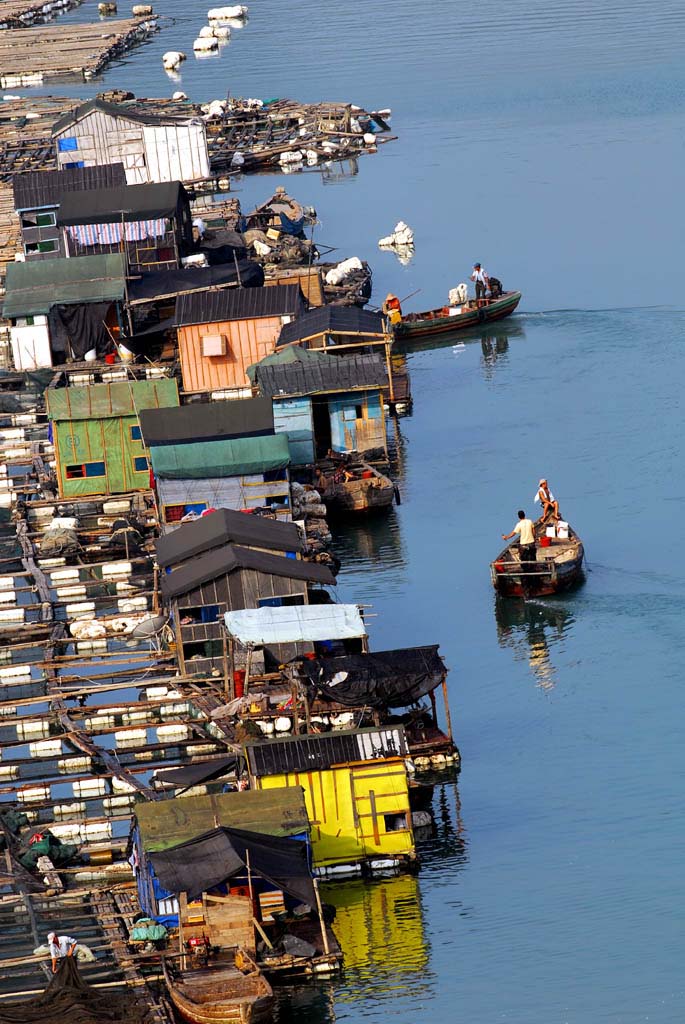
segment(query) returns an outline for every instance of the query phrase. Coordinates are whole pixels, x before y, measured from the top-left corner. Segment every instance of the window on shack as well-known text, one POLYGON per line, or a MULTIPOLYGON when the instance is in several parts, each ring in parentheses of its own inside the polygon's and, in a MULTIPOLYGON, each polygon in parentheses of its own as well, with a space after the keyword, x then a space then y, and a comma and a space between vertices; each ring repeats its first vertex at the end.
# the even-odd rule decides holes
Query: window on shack
POLYGON ((59 239, 50 239, 31 243, 25 244, 24 249, 26 255, 28 256, 36 254, 41 254, 57 252, 59 247, 59 239))
POLYGON ((404 831, 409 827, 406 814, 386 814, 382 817, 384 818, 385 831, 386 833, 404 831))
POLYGON ((278 597, 263 598, 258 600, 258 607, 280 607, 305 605, 304 595, 286 595, 278 597))
POLYGON ((78 141, 76 137, 65 137, 58 140, 58 152, 67 152, 76 151, 78 148, 78 141))
POLYGON ((133 461, 134 463, 134 468, 136 472, 147 472, 149 468, 149 465, 147 457, 142 456, 140 457, 135 457, 133 461))
POLYGON ((104 460, 101 462, 93 462, 81 464, 69 465, 65 467, 66 479, 81 479, 95 477, 104 477, 106 473, 104 460))
POLYGON ((272 482, 287 481, 287 470, 285 466, 274 470, 266 471, 263 475, 263 482, 272 482))
POLYGON ((135 425, 130 427, 130 437, 132 441, 142 441, 142 434, 141 429, 139 425, 135 425))
POLYGON ((34 228, 54 226, 56 223, 56 213, 53 211, 45 211, 43 212, 25 212, 21 214, 21 221, 22 227, 29 228, 34 228))
POLYGON ((185 516, 193 513, 199 516, 208 507, 205 501, 200 503, 168 504, 163 506, 163 511, 164 521, 169 524, 181 522, 185 516))

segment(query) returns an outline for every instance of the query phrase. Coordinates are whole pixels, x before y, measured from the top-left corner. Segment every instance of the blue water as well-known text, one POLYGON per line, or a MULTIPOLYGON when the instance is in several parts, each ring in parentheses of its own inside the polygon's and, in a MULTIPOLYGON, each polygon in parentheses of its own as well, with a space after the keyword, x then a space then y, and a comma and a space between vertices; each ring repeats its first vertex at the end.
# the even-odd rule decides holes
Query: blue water
MULTIPOLYGON (((408 307, 437 306, 477 259, 508 286, 524 291, 521 313, 497 330, 410 355, 415 411, 394 430, 403 503, 387 519, 349 528, 340 538, 340 598, 373 604, 371 637, 374 648, 438 642, 449 665, 453 720, 464 763, 461 777, 435 791, 439 835, 421 844, 420 878, 337 887, 326 896, 337 904, 348 971, 338 985, 291 993, 281 1007, 280 1020, 414 1024, 458 1020, 474 1024, 679 1024, 685 1016, 682 963, 683 766, 682 681, 684 588, 679 546, 684 498, 681 466, 684 314, 681 292, 685 7, 671 0, 613 2, 496 0, 487 5, 377 0, 355 5, 253 0, 249 20, 217 58, 187 61, 175 83, 160 68, 165 49, 190 49, 206 9, 162 0, 155 8, 175 21, 98 83, 68 90, 78 96, 116 85, 143 95, 169 95, 178 87, 201 101, 231 94, 350 100, 369 107, 392 107, 397 140, 350 168, 237 182, 240 198, 248 206, 280 183, 319 211, 318 240, 374 263, 375 298, 421 290, 408 307), (544 474, 586 545, 589 572, 583 589, 563 599, 495 606, 487 566, 544 474), (375 245, 402 217, 416 230, 416 256, 406 268, 375 245)), ((89 17, 96 5, 89 0, 68 18, 89 17)))

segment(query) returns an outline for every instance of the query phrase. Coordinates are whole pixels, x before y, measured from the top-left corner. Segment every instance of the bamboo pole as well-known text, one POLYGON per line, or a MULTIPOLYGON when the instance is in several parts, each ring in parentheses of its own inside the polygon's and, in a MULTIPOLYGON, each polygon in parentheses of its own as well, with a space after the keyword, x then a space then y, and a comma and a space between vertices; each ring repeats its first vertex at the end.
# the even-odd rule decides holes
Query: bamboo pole
POLYGON ((330 956, 330 951, 326 926, 323 915, 323 912, 318 883, 318 879, 314 876, 312 880, 316 899, 317 911, 319 918, 324 949, 326 956, 330 956))

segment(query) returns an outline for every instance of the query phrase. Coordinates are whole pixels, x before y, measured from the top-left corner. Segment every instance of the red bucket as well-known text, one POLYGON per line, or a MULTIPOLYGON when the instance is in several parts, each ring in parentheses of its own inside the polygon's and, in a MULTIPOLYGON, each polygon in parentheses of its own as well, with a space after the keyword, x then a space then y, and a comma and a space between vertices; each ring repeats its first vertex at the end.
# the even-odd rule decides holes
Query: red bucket
POLYGON ((105 355, 105 364, 111 365, 115 363, 116 359, 116 353, 109 353, 105 355))
POLYGON ((234 690, 234 698, 244 697, 246 672, 245 670, 235 670, 233 674, 234 690))
POLYGON ((540 538, 540 547, 551 547, 551 538, 545 535, 540 538))

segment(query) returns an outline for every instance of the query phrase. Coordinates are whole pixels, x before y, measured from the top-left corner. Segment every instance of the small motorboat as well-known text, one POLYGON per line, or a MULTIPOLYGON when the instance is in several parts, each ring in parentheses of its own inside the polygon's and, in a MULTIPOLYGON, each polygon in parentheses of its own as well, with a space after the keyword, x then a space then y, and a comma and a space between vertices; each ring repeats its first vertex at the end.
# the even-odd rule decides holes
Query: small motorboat
POLYGON ((492 584, 499 595, 512 597, 535 597, 552 595, 571 589, 583 580, 582 564, 584 553, 582 541, 571 527, 553 530, 539 521, 535 525, 536 547, 536 561, 521 563, 518 541, 513 539, 490 566, 492 584), (549 536, 553 531, 556 536, 549 536))
POLYGON ((358 511, 369 511, 390 507, 397 494, 395 486, 390 478, 365 461, 341 457, 340 460, 328 460, 320 462, 318 466, 317 484, 322 500, 331 511, 339 512, 358 511))
POLYGON ((400 341, 414 339, 418 340, 433 335, 450 333, 503 319, 513 313, 521 300, 521 291, 503 292, 498 298, 479 300, 472 299, 461 305, 447 305, 430 311, 406 314, 394 326, 395 337, 400 341))
POLYGON ((273 1002, 273 992, 270 985, 257 966, 243 950, 236 952, 235 962, 221 961, 188 970, 172 970, 167 962, 163 961, 164 978, 169 996, 178 1014, 191 1024, 255 1024, 259 1021, 270 1019, 273 1002))

